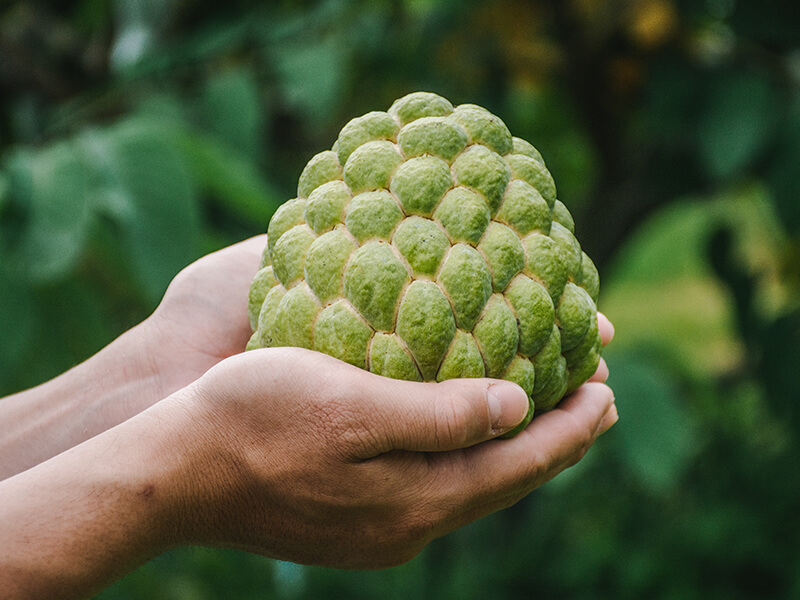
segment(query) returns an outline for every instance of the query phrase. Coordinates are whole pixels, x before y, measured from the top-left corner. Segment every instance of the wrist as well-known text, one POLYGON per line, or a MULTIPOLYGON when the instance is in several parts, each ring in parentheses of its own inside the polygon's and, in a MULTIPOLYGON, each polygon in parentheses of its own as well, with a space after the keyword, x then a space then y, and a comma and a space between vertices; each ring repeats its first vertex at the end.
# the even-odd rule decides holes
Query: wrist
POLYGON ((162 456, 172 462, 165 472, 175 478, 168 487, 173 491, 164 509, 172 526, 172 542, 177 545, 197 545, 226 546, 222 530, 231 516, 237 514, 237 504, 246 497, 247 461, 236 436, 230 434, 230 428, 204 395, 202 384, 189 386, 171 395, 145 414, 166 423, 163 440, 162 456))
POLYGON ((40 385, 5 398, 0 406, 0 419, 4 424, 0 434, 0 480, 38 464, 122 422, 146 409, 162 397, 162 387, 156 364, 148 354, 146 348, 148 332, 138 325, 115 340, 100 352, 56 378, 40 385))
MULTIPOLYGON (((199 498, 194 480, 202 476, 190 412, 182 406, 181 397, 186 394, 182 391, 151 407, 119 427, 125 433, 113 441, 114 447, 124 446, 121 451, 119 467, 126 471, 124 485, 126 492, 136 503, 146 517, 145 527, 141 528, 139 542, 142 551, 149 554, 148 559, 167 550, 188 543, 191 517, 199 498)), ((112 478, 113 463, 108 470, 112 478)))

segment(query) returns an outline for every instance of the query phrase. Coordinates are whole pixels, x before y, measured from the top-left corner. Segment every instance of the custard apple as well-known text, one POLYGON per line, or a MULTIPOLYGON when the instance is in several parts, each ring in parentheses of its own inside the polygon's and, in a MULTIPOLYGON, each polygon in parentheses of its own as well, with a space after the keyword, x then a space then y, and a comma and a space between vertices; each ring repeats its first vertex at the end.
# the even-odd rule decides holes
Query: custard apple
POLYGON ((597 270, 574 236, 574 222, 567 208, 556 197, 556 186, 539 152, 528 142, 512 136, 501 119, 473 103, 455 106, 436 93, 416 92, 395 101, 387 112, 371 112, 346 123, 333 147, 314 156, 300 174, 297 197, 283 204, 271 219, 261 267, 250 286, 249 312, 253 335, 247 348, 295 346, 316 350, 386 377, 422 381, 485 376, 516 381, 527 393, 531 402, 528 416, 512 434, 528 424, 535 413, 547 411, 596 372, 601 350, 596 309, 599 281, 597 270))

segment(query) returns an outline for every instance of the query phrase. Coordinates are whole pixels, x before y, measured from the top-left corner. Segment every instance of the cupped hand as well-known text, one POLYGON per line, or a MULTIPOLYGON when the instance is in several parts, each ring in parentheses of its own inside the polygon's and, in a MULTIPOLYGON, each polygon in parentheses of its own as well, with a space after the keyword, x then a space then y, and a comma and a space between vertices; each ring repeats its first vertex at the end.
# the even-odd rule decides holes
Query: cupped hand
POLYGON ((221 362, 193 385, 175 395, 173 405, 185 421, 182 447, 197 471, 187 479, 180 528, 181 542, 242 549, 294 562, 349 568, 380 568, 408 561, 433 539, 492 512, 511 505, 566 468, 578 462, 599 435, 616 421, 612 391, 602 383, 589 382, 512 439, 492 439, 514 427, 526 415, 527 396, 515 383, 486 379, 459 379, 434 384, 385 379, 319 353, 293 348, 254 350, 221 362))
POLYGON ((247 301, 250 284, 257 271, 266 242, 266 235, 259 235, 205 256, 185 268, 173 279, 156 311, 144 324, 146 343, 152 353, 151 359, 161 381, 162 398, 193 381, 223 359, 243 351, 251 334, 247 311, 247 301))

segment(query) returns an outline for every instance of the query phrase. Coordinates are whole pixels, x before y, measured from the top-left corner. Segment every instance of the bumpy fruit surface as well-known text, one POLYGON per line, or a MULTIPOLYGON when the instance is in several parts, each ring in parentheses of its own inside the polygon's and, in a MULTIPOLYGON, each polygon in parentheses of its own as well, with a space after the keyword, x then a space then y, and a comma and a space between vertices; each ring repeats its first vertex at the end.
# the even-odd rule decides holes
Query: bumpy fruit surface
POLYGON ((530 143, 512 136, 503 122, 489 111, 470 103, 454 107, 447 99, 431 93, 417 92, 397 100, 386 112, 371 112, 347 123, 331 150, 314 155, 300 175, 297 197, 283 204, 271 219, 261 267, 253 281, 248 302, 253 333, 247 349, 292 345, 317 350, 386 377, 420 381, 485 376, 515 381, 528 393, 531 408, 521 430, 537 412, 548 410, 589 378, 597 368, 601 349, 596 310, 599 283, 597 270, 574 236, 574 223, 567 208, 556 198, 556 186, 538 151, 530 143))

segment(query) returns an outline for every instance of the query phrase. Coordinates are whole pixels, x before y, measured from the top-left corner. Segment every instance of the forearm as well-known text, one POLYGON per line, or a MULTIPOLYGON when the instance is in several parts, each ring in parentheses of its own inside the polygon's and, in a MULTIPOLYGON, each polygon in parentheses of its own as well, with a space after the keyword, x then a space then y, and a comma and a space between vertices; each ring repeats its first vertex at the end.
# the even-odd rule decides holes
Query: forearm
POLYGON ((0 482, 0 526, 2 533, 0 547, 0 587, 9 599, 87 597, 112 581, 175 544, 179 537, 183 487, 190 458, 177 444, 179 424, 166 405, 135 418, 24 472, 0 482))
POLYGON ((34 466, 122 422, 145 409, 165 395, 157 370, 156 362, 145 345, 146 334, 151 335, 146 322, 127 332, 91 358, 58 377, 39 386, 0 400, 0 480, 34 466))

